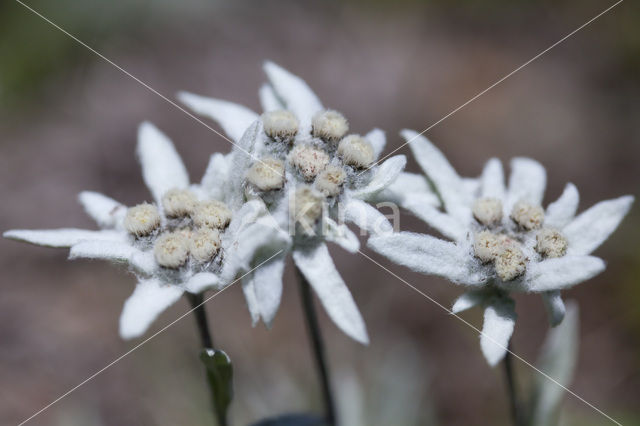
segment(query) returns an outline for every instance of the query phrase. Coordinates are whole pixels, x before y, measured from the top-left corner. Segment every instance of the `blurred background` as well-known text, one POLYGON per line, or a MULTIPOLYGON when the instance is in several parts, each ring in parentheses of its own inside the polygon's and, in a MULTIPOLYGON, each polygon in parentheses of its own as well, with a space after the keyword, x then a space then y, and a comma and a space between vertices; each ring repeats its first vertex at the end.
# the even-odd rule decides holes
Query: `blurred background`
MULTIPOLYGON (((260 64, 269 58, 304 78, 328 106, 343 111, 359 134, 378 126, 388 131, 387 153, 402 143, 397 132, 406 127, 421 131, 612 4, 613 0, 358 1, 336 2, 171 0, 59 1, 30 0, 29 5, 170 99, 181 89, 238 102, 258 110, 257 90, 264 80, 260 64)), ((78 192, 85 189, 103 192, 130 206, 148 198, 134 155, 136 128, 143 119, 154 122, 173 139, 195 180, 203 174, 210 152, 230 150, 229 144, 13 0, 0 2, 0 197, 0 228, 94 227, 75 200, 78 192)), ((567 181, 575 183, 581 191, 581 210, 602 199, 638 193, 640 173, 640 9, 637 2, 627 1, 428 132, 463 176, 477 176, 488 157, 532 156, 547 165, 549 183, 545 203, 556 199, 567 181)), ((364 315, 372 341, 367 349, 348 339, 321 313, 336 391, 346 425, 501 425, 509 422, 502 370, 489 368, 480 353, 477 334, 365 258, 344 255, 336 248, 338 266, 364 315)), ((134 278, 108 264, 85 261, 66 262, 67 252, 0 240, 0 424, 17 424, 135 345, 118 338, 117 325, 122 304, 133 288, 134 278)), ((211 422, 193 318, 187 317, 34 419, 33 425, 205 425, 211 422)), ((608 261, 606 273, 565 293, 580 304, 581 323, 579 360, 571 389, 625 425, 640 424, 640 213, 636 204, 617 232, 597 253, 608 261)), ((271 331, 252 326, 239 285, 207 303, 215 339, 234 361, 236 394, 231 416, 240 425, 282 412, 321 408, 293 271, 288 269, 283 304, 271 331)), ((526 295, 517 299, 518 321, 513 341, 514 351, 533 363, 549 326, 539 297, 526 295)), ((447 307, 462 290, 440 279, 423 276, 371 256, 447 307)), ((562 419, 567 425, 607 425, 606 419, 573 397, 566 397, 562 419)), ((183 301, 165 313, 153 327, 158 330, 189 308, 183 301)), ((534 374, 529 367, 515 363, 522 387, 534 374)), ((403 229, 426 231, 422 223, 403 215, 403 229)), ((474 309, 463 317, 480 327, 482 311, 474 309)), ((418 171, 412 159, 408 170, 418 171)))

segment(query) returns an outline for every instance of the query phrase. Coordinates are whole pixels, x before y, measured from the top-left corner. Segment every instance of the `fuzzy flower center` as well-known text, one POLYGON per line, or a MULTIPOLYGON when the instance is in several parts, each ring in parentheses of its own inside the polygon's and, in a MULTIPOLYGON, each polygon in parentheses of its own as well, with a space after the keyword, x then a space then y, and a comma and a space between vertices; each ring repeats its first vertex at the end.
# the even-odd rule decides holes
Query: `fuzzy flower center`
POLYGON ((349 128, 347 120, 342 114, 334 110, 322 110, 313 117, 311 130, 305 134, 300 133, 299 120, 289 111, 280 110, 262 114, 262 120, 265 134, 269 139, 264 148, 265 154, 250 166, 245 176, 247 194, 263 198, 269 204, 282 188, 290 187, 295 188, 289 196, 295 200, 289 200, 290 216, 304 228, 314 227, 321 215, 322 202, 327 201, 331 204, 341 194, 346 183, 357 181, 357 170, 369 167, 375 159, 374 149, 368 139, 355 134, 347 135, 349 128))
POLYGON ((233 215, 224 203, 214 200, 198 201, 194 193, 186 189, 171 189, 162 196, 162 210, 167 218, 163 222, 159 208, 152 204, 145 203, 129 208, 124 221, 124 226, 134 239, 136 245, 144 250, 151 249, 158 266, 168 270, 190 270, 194 268, 200 270, 207 268, 220 252, 221 244, 221 234, 229 223, 233 215))
POLYGON ((544 223, 544 211, 541 206, 532 204, 522 201, 517 202, 510 213, 511 223, 503 224, 503 206, 501 200, 494 198, 479 198, 472 207, 473 216, 480 227, 480 231, 474 234, 473 249, 474 254, 481 262, 492 265, 497 276, 504 282, 512 281, 525 273, 530 260, 525 254, 524 243, 531 232, 535 232, 536 243, 534 250, 543 258, 560 257, 566 254, 568 242, 561 232, 555 229, 543 227, 544 223))

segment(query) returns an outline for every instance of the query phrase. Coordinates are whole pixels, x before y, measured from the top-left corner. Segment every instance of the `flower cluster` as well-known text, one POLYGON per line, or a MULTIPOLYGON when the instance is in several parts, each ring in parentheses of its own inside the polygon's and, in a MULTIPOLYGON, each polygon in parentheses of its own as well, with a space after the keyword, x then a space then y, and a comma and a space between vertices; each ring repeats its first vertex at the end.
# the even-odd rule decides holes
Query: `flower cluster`
MULTIPOLYGON (((325 242, 333 242, 352 253, 359 249, 359 240, 343 223, 350 222, 372 234, 392 233, 392 226, 381 213, 368 203, 373 201, 394 182, 405 166, 406 158, 401 155, 390 158, 380 165, 374 165, 385 145, 385 134, 377 128, 363 136, 352 133, 347 119, 337 111, 324 108, 316 95, 300 78, 272 63, 267 63, 264 68, 270 82, 259 91, 264 111, 260 116, 242 106, 219 100, 181 92, 179 97, 191 109, 218 122, 237 145, 228 156, 213 155, 210 169, 217 169, 223 185, 243 188, 243 197, 248 200, 258 199, 265 203, 282 230, 287 231, 291 238, 289 247, 295 264, 313 287, 330 317, 348 335, 361 342, 369 341, 364 323, 350 293, 335 267, 325 242), (219 164, 227 164, 226 175, 219 164)), ((286 257, 281 255, 243 278, 243 288, 254 322, 262 319, 267 325, 271 324, 279 306, 282 292, 282 278, 286 257)))
POLYGON ((634 197, 626 196, 599 203, 577 216, 578 192, 574 185, 568 184, 560 198, 545 209, 541 205, 546 184, 546 170, 534 160, 523 158, 512 159, 510 180, 505 186, 503 169, 499 160, 491 159, 486 165, 479 179, 464 179, 459 176, 440 151, 422 135, 407 130, 403 132, 415 157, 440 199, 440 206, 435 205, 432 198, 407 204, 407 208, 451 241, 443 240, 432 236, 405 232, 384 236, 374 236, 369 241, 369 247, 398 263, 424 273, 438 275, 473 288, 454 303, 452 310, 455 314, 480 304, 485 308, 481 347, 488 362, 493 366, 504 357, 516 320, 514 302, 508 295, 513 292, 540 292, 548 309, 551 325, 558 325, 562 320, 566 311, 559 292, 594 276, 605 269, 604 261, 590 255, 617 227, 630 208, 634 197))
POLYGON ((516 321, 512 292, 533 292, 542 294, 552 325, 560 324, 566 311, 559 291, 591 278, 605 269, 603 260, 590 255, 615 230, 634 202, 631 196, 604 201, 577 215, 578 191, 569 183, 560 198, 543 209, 542 203, 546 182, 546 170, 533 159, 515 158, 507 185, 500 160, 490 159, 479 178, 461 178, 438 149, 423 136, 409 130, 402 132, 425 175, 403 172, 407 159, 401 154, 377 164, 387 139, 379 128, 362 135, 353 133, 345 116, 334 109, 327 109, 303 80, 269 61, 263 66, 269 81, 258 91, 263 110, 260 114, 233 103, 183 92, 178 98, 195 112, 217 121, 235 145, 229 154, 214 153, 201 183, 191 185, 185 168, 171 141, 147 122, 140 127, 138 151, 145 181, 154 199, 129 208, 99 193, 83 192, 79 200, 101 229, 97 231, 70 229, 37 231, 19 230, 5 232, 6 237, 54 247, 70 247, 70 258, 101 258, 126 264, 139 280, 133 295, 126 301, 120 323, 121 336, 127 338, 141 335, 157 315, 185 292, 197 293, 226 286, 243 273, 242 287, 254 324, 261 320, 270 327, 280 305, 285 264, 288 254, 317 294, 330 318, 348 335, 363 344, 369 341, 364 321, 328 250, 328 241, 354 254, 361 247, 358 237, 345 225, 350 222, 369 234, 368 245, 377 252, 416 271, 440 276, 472 288, 453 303, 454 314, 477 305, 485 307, 481 349, 491 366, 503 359, 516 321), (394 231, 391 223, 373 205, 381 201, 395 203, 416 215, 445 237, 394 231))
POLYGON ((125 303, 120 320, 120 333, 123 338, 132 338, 141 335, 161 312, 180 298, 185 291, 196 294, 211 289, 220 289, 229 284, 239 272, 246 271, 257 255, 273 255, 284 247, 287 241, 268 221, 267 211, 264 205, 257 201, 248 202, 233 210, 219 200, 207 196, 201 185, 190 185, 186 169, 170 140, 150 123, 140 125, 137 153, 142 166, 144 180, 153 196, 154 203, 145 202, 129 208, 106 196, 93 192, 82 192, 79 197, 81 204, 102 230, 97 231, 74 229, 42 230, 14 230, 3 233, 5 237, 40 245, 70 248, 70 258, 104 259, 125 264, 138 277, 138 284, 134 292, 125 303))

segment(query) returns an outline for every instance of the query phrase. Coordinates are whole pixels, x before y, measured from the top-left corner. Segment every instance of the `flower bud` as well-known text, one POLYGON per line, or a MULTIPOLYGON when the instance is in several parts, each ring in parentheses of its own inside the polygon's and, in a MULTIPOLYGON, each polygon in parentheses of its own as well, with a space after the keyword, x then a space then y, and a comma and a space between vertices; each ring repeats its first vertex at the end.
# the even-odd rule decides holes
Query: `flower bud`
POLYGON ((557 230, 550 228, 542 228, 536 236, 536 243, 535 249, 538 253, 545 257, 553 258, 558 257, 563 257, 566 253, 568 243, 567 239, 557 230))
POLYGON ((324 110, 315 115, 312 120, 312 135, 328 142, 336 142, 342 138, 348 131, 349 127, 348 122, 342 114, 334 110, 324 110))
POLYGON ((320 217, 322 213, 322 204, 323 198, 310 187, 308 186, 302 186, 294 192, 294 197, 290 198, 289 203, 290 214, 293 220, 300 225, 305 233, 311 235, 314 233, 313 228, 316 222, 320 217))
POLYGON ((176 269, 185 264, 188 258, 189 251, 188 248, 188 240, 183 233, 177 232, 169 232, 159 236, 154 245, 154 257, 159 265, 166 268, 176 269))
POLYGON ((497 255, 500 248, 500 238, 489 231, 482 231, 474 235, 474 243, 473 247, 475 256, 485 263, 488 263, 494 260, 497 255))
POLYGON ((254 163, 248 171, 246 177, 247 181, 263 192, 282 188, 285 181, 285 172, 283 162, 273 157, 266 157, 254 163))
POLYGON ((319 174, 315 181, 315 187, 326 196, 329 197, 337 196, 340 192, 346 177, 346 174, 342 168, 334 165, 329 165, 319 174))
POLYGON ((216 229, 204 228, 200 228, 194 231, 193 231, 189 240, 189 250, 193 259, 202 263, 207 262, 214 258, 220 249, 221 243, 220 232, 216 229))
POLYGON ((277 141, 286 142, 292 141, 296 135, 298 131, 299 124, 298 120, 292 112, 285 110, 277 110, 275 111, 267 112, 262 115, 262 119, 265 133, 271 138, 277 141))
POLYGON ((195 195, 190 191, 186 189, 171 189, 165 193, 162 199, 162 204, 166 216, 172 218, 184 217, 190 215, 193 211, 197 202, 195 195))
POLYGON ((156 206, 148 203, 144 203, 135 206, 128 209, 124 221, 124 228, 130 233, 138 237, 149 235, 160 226, 161 220, 160 215, 156 206))
POLYGON ((502 207, 502 203, 499 199, 493 198, 481 198, 476 200, 473 206, 472 210, 474 218, 481 224, 487 226, 493 226, 498 224, 501 222, 503 213, 502 207))
POLYGON ((513 208, 510 216, 513 221, 525 230, 529 231, 540 228, 544 220, 544 211, 541 206, 531 204, 521 200, 516 203, 513 208))
POLYGON ((209 201, 204 201, 197 204, 192 217, 194 224, 198 227, 216 228, 223 229, 229 224, 232 214, 228 207, 222 202, 215 200, 207 200, 209 201))
POLYGON ((296 145, 289 154, 289 161, 301 174, 305 180, 310 181, 314 179, 327 165, 329 162, 329 156, 325 151, 306 145, 296 145))
POLYGON ((495 270, 499 278, 503 281, 510 281, 515 279, 525 273, 526 269, 526 259, 521 249, 517 243, 503 243, 501 246, 495 259, 495 270))
POLYGON ((370 165, 374 160, 374 152, 370 143, 362 137, 358 135, 349 135, 340 141, 337 152, 342 158, 345 164, 358 168, 364 168, 370 165))

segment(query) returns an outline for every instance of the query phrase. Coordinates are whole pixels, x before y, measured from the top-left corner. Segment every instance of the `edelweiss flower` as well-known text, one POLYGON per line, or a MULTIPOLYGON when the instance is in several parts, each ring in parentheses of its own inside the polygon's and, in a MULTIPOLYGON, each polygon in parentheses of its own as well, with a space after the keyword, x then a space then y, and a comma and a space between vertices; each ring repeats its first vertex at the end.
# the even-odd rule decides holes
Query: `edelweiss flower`
POLYGON ((120 320, 120 333, 123 338, 134 338, 145 332, 156 317, 165 309, 179 299, 184 292, 199 293, 212 288, 220 289, 230 283, 240 270, 247 270, 259 251, 261 255, 277 253, 278 248, 287 242, 288 235, 282 236, 266 223, 267 211, 263 203, 257 199, 233 209, 218 201, 209 197, 200 185, 190 185, 186 168, 170 140, 150 123, 140 125, 137 153, 142 166, 144 180, 154 198, 155 204, 144 203, 129 208, 110 198, 96 192, 82 192, 78 197, 86 211, 102 229, 97 231, 77 229, 33 230, 12 230, 4 233, 5 237, 51 247, 70 247, 70 259, 83 258, 104 259, 126 264, 139 279, 133 294, 126 300, 120 320))
MULTIPOLYGON (((351 222, 371 233, 389 233, 393 229, 384 216, 368 203, 395 180, 405 166, 406 158, 401 155, 393 157, 378 166, 372 166, 385 146, 385 134, 376 128, 364 136, 348 134, 349 126, 345 117, 337 111, 325 109, 318 98, 303 80, 269 61, 263 66, 270 82, 260 89, 260 97, 264 112, 261 116, 240 105, 181 92, 180 99, 196 112, 216 120, 238 145, 229 156, 213 155, 210 168, 219 172, 215 180, 229 186, 243 186, 246 199, 263 199, 282 229, 290 231, 293 260, 316 292, 330 317, 347 335, 363 343, 368 342, 365 325, 349 291, 334 265, 324 241, 333 241, 352 253, 359 249, 359 240, 342 222, 351 222)), ((285 256, 283 255, 255 271, 242 281, 254 325, 260 318, 269 326, 280 304, 285 256)), ((232 204, 239 200, 226 200, 232 204)))
POLYGON ((370 247, 394 261, 420 272, 437 275, 474 288, 457 299, 452 309, 455 314, 478 304, 485 307, 481 348, 489 363, 494 366, 504 357, 516 320, 514 302, 508 294, 518 291, 541 293, 550 315, 550 323, 555 326, 563 320, 565 309, 559 291, 591 278, 604 270, 606 264, 600 259, 589 255, 615 230, 630 208, 634 197, 628 196, 601 202, 576 217, 579 193, 574 185, 568 184, 560 198, 544 210, 541 205, 546 184, 546 171, 540 164, 530 159, 518 158, 512 160, 509 183, 506 188, 500 160, 492 159, 487 163, 479 180, 475 183, 461 179, 441 152, 425 138, 412 131, 404 131, 403 136, 407 139, 416 159, 442 200, 442 210, 435 207, 428 196, 410 206, 413 213, 452 241, 447 241, 427 235, 403 232, 387 236, 374 236, 369 241, 370 247))

